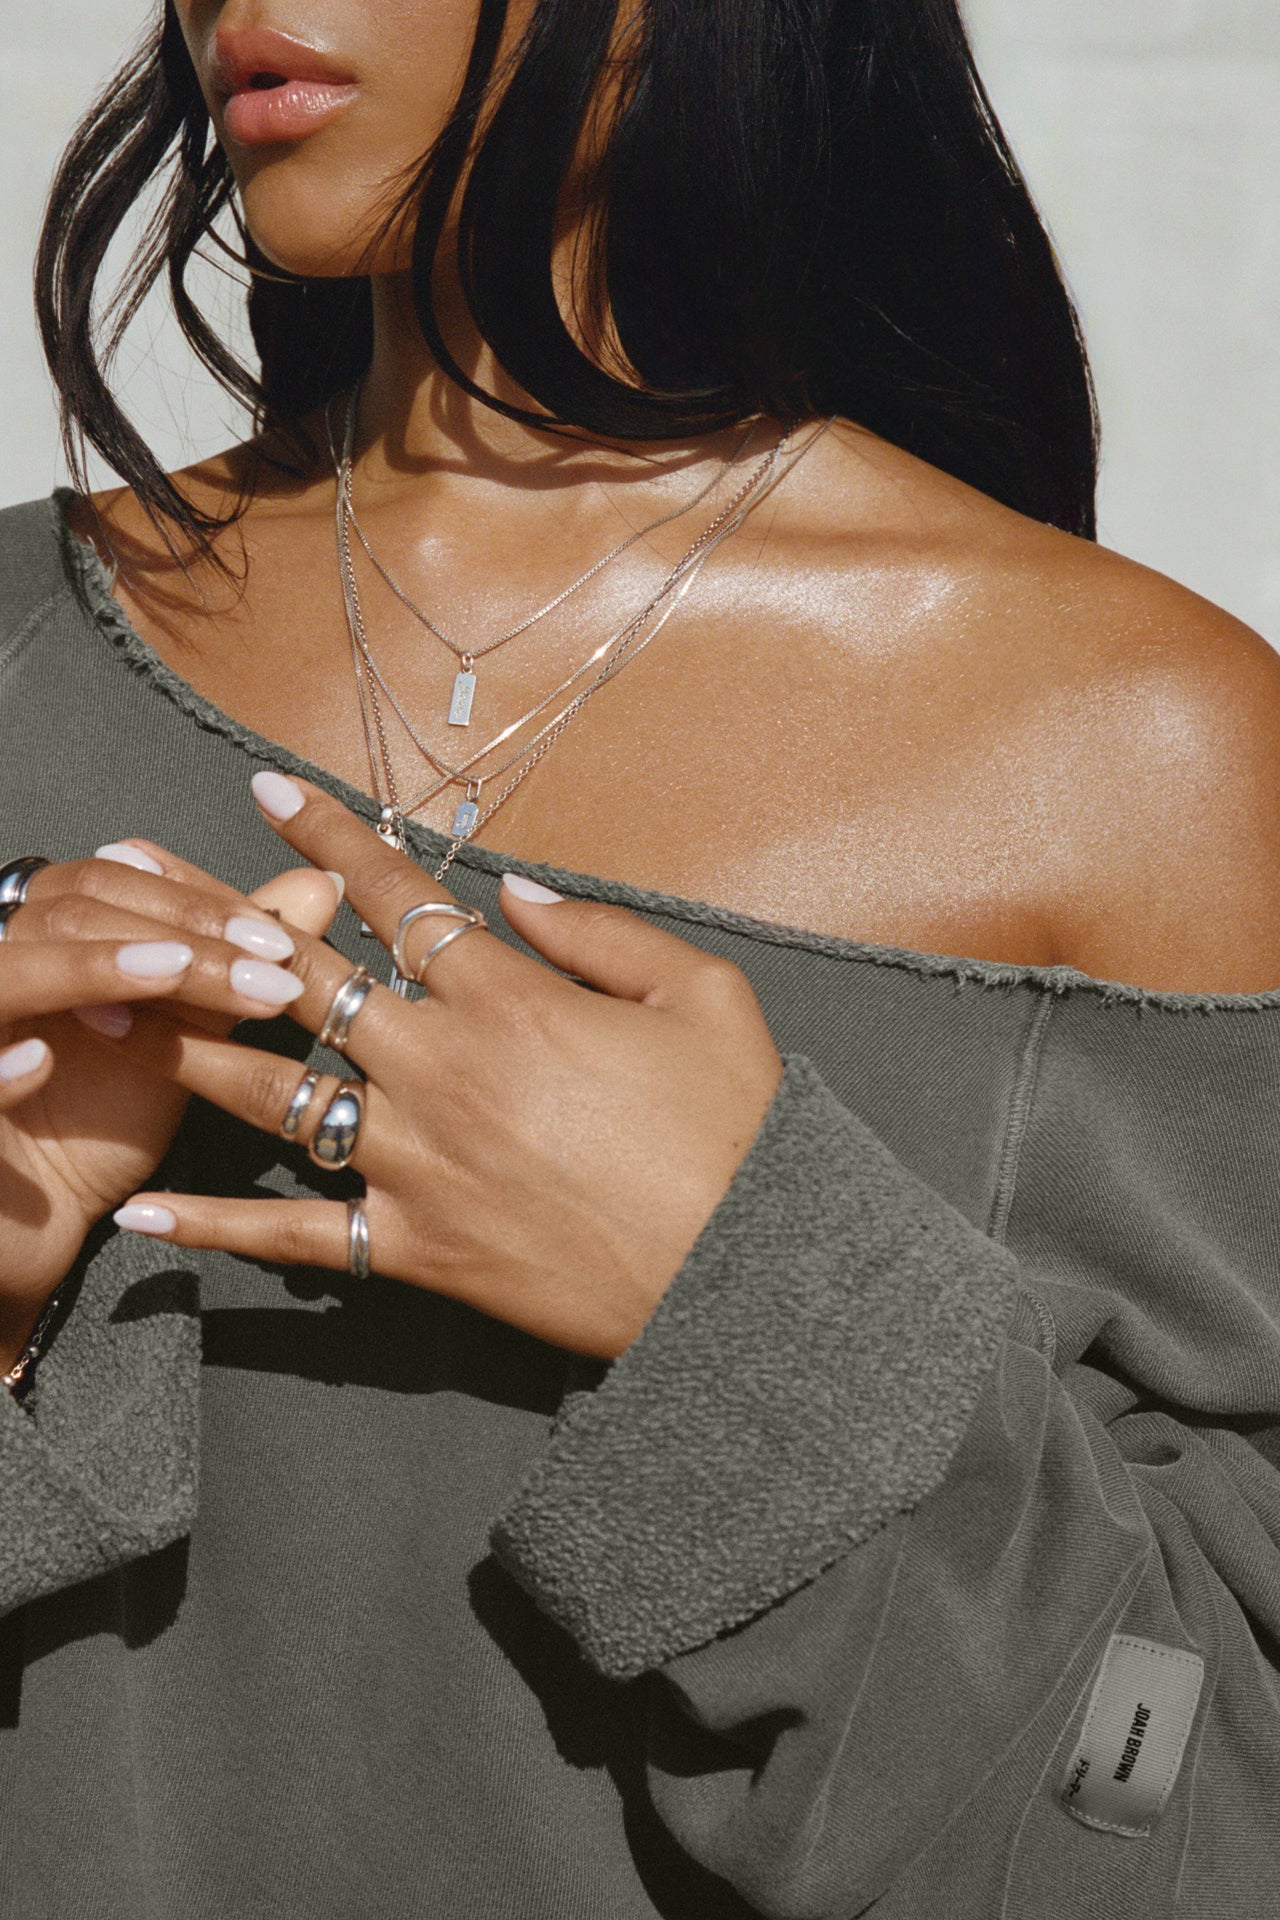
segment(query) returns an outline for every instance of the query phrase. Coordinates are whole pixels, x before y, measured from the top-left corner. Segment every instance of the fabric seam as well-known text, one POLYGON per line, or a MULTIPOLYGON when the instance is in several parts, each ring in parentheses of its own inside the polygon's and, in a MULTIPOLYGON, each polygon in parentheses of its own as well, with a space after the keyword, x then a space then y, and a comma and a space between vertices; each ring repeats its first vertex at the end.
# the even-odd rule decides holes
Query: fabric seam
POLYGON ((0 677, 6 674, 33 638, 39 624, 61 596, 61 589, 55 588, 29 612, 10 636, 0 646, 0 677))
POLYGON ((1042 991, 1033 1010, 1021 1051, 1017 1073, 1008 1106, 986 1232, 1000 1246, 1006 1245, 1007 1225, 1017 1183, 1022 1148, 1034 1100, 1054 999, 1050 993, 1042 991))

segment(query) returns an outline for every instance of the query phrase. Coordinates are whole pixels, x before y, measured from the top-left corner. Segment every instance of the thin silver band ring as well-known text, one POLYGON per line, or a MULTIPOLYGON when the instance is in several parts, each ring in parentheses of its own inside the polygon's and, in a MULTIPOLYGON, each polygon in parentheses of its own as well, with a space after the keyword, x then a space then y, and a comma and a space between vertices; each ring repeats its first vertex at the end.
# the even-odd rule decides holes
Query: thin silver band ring
POLYGON ((488 923, 481 911, 455 902, 432 902, 422 903, 411 908, 401 917, 392 947, 392 956, 397 971, 405 978, 413 979, 419 984, 430 961, 449 943, 474 928, 487 929, 488 923), (432 915, 448 915, 466 923, 445 934, 431 946, 420 961, 416 970, 410 966, 405 951, 404 942, 410 927, 420 919, 432 915))
POLYGON ((281 1136, 290 1140, 296 1137, 301 1120, 310 1104, 320 1078, 318 1071, 308 1070, 293 1093, 279 1129, 281 1136))
POLYGON ((370 1273, 370 1245, 367 1219, 362 1200, 350 1199, 346 1202, 348 1214, 348 1272, 358 1280, 367 1280, 370 1273))

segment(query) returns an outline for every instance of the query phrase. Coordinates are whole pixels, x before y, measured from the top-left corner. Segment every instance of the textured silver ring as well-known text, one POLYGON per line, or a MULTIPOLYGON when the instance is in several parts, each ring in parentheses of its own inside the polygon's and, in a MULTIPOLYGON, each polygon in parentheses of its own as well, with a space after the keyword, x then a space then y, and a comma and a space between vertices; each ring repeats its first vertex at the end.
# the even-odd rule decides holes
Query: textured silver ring
POLYGON ((0 905, 17 906, 24 902, 29 885, 36 872, 49 865, 49 860, 42 856, 23 856, 0 866, 0 905))
POLYGON ((347 1165, 356 1150, 363 1113, 361 1094, 356 1083, 342 1082, 330 1100, 306 1151, 314 1163, 328 1170, 337 1170, 347 1165))
POLYGON ((295 1138, 302 1118, 308 1107, 315 1092, 320 1076, 316 1070, 308 1070, 293 1093, 279 1129, 281 1136, 287 1139, 295 1138))
POLYGON ((376 984, 373 976, 365 966, 358 966, 339 988, 333 999, 318 1037, 319 1044, 344 1054, 351 1026, 376 984))
POLYGON ((370 1272, 370 1248, 368 1224, 362 1201, 350 1198, 347 1202, 348 1220, 348 1272, 358 1280, 368 1280, 370 1272))
POLYGON ((412 907, 401 917, 392 948, 392 956, 396 969, 403 977, 415 980, 419 985, 430 960, 452 941, 474 928, 487 929, 488 922, 480 911, 455 902, 439 902, 431 901, 412 907), (404 942, 410 927, 420 919, 432 915, 448 915, 465 923, 445 934, 430 947, 414 971, 405 954, 404 942))

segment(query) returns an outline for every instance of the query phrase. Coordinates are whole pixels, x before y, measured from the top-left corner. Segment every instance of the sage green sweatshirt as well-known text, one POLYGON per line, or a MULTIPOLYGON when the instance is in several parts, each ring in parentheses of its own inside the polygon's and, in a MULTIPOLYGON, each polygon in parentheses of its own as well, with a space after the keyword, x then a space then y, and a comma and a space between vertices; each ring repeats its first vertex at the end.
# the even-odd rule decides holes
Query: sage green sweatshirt
MULTIPOLYGON (((0 1394, 0 1912, 9 1920, 688 1920, 1276 1920, 1280 1884, 1280 994, 1181 994, 832 938, 467 846, 450 877, 511 941, 495 897, 506 868, 627 908, 736 963, 751 980, 785 1061, 784 1080, 736 1177, 642 1335, 610 1366, 582 1360, 404 1284, 191 1252, 99 1227, 84 1250, 27 1403, 0 1394)), ((139 641, 53 498, 0 514, 0 853, 75 858, 116 837, 146 834, 246 890, 287 858, 246 792, 255 767, 301 772, 372 818, 370 801, 213 709, 139 641)), ((220 1193, 347 1192, 301 1153, 196 1101, 155 1184, 220 1193)), ((345 906, 331 938, 352 958, 387 967, 345 906)), ((283 1017, 264 1039, 303 1061, 310 1037, 283 1017)), ((435 864, 443 842, 421 830, 412 850, 435 864)))

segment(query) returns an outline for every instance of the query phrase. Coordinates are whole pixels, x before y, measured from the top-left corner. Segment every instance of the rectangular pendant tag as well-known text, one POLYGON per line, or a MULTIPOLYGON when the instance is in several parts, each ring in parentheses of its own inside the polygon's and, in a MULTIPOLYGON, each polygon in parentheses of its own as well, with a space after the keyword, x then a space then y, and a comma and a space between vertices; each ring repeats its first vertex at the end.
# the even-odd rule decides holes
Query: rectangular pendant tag
POLYGON ((1103 1657, 1080 1737, 1060 1789, 1064 1808, 1082 1823, 1105 1832, 1137 1838, 1147 1835, 1163 1810, 1176 1781, 1197 1708, 1204 1676, 1204 1659, 1194 1653, 1132 1636, 1113 1634, 1103 1657))
POLYGON ((451 702, 448 714, 448 724, 455 726, 469 726, 473 698, 476 684, 476 676, 473 672, 459 671, 455 677, 451 702))
POLYGON ((458 804, 453 821, 451 832, 454 837, 464 836, 470 833, 476 822, 478 811, 477 804, 468 799, 458 804))

